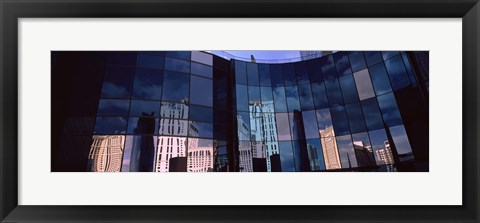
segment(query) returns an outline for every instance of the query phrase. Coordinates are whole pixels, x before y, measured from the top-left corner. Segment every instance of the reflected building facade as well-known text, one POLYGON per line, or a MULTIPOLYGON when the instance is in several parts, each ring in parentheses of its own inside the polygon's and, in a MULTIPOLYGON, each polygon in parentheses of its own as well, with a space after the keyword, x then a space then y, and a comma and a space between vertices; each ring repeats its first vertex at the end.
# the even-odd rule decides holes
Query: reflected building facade
POLYGON ((301 51, 302 61, 276 64, 258 63, 254 61, 229 60, 201 51, 102 51, 96 52, 52 51, 52 172, 225 172, 274 172, 335 171, 400 171, 409 172, 429 170, 429 106, 429 52, 423 51, 301 51))

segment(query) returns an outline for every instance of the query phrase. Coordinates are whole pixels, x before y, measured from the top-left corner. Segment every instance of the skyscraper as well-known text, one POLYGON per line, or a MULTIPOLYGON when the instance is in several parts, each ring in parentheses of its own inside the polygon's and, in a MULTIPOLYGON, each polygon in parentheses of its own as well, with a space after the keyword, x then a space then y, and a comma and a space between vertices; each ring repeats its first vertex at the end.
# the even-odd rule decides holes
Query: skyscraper
POLYGON ((124 146, 125 139, 125 135, 93 135, 93 140, 88 158, 89 160, 90 171, 95 172, 119 172, 121 168, 122 158, 124 146))
POLYGON ((389 142, 388 143, 388 140, 384 142, 384 148, 376 151, 379 161, 383 164, 394 164, 394 159, 389 142))
POLYGON ((328 126, 323 130, 319 130, 323 152, 324 156, 326 169, 340 169, 341 167, 340 157, 339 156, 337 144, 334 131, 333 126, 328 126))
POLYGON ((376 164, 375 162, 373 150, 371 146, 366 145, 361 141, 354 141, 353 143, 355 155, 357 162, 358 166, 360 167, 375 166, 376 164))

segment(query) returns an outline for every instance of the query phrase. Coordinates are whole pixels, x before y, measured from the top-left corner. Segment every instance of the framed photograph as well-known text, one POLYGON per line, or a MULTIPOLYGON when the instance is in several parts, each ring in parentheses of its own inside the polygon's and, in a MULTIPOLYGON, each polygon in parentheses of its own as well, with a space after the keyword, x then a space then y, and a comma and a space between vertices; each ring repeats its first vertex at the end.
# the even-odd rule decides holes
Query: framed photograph
POLYGON ((479 222, 478 79, 480 6, 477 1, 321 1, 161 1, 103 1, 75 0, 53 1, 1 1, 1 29, 0 197, 0 222, 197 222, 312 222, 475 222, 479 222))

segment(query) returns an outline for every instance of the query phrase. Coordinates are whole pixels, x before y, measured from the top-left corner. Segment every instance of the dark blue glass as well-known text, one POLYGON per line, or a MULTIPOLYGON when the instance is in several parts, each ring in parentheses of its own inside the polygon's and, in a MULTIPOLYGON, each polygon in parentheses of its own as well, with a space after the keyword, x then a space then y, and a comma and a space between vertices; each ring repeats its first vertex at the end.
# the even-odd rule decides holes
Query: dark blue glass
POLYGON ((152 68, 163 69, 164 67, 164 57, 146 54, 139 53, 137 57, 137 67, 148 67, 152 68))
POLYGON ((164 74, 164 84, 162 96, 162 99, 168 101, 182 102, 183 101, 189 97, 189 75, 169 71, 165 71, 164 74))
POLYGON ((301 112, 297 110, 296 111, 289 113, 288 114, 289 118, 289 122, 291 137, 292 140, 296 140, 305 139, 305 128, 303 123, 302 112, 301 112))
POLYGON ((278 138, 280 141, 291 140, 290 129, 289 117, 288 113, 275 113, 278 135, 278 138))
POLYGON ((377 97, 380 110, 382 111, 383 119, 387 125, 388 126, 390 127, 403 124, 402 121, 400 113, 397 106, 395 98, 392 92, 384 95, 377 97))
POLYGON ((410 82, 404 65, 400 55, 398 55, 384 62, 391 81, 392 86, 395 91, 408 86, 410 85, 410 82))
POLYGON ((116 67, 108 67, 104 79, 102 88, 101 97, 106 98, 129 98, 131 95, 131 89, 132 85, 133 77, 135 70, 134 68, 116 67))
POLYGON ((350 133, 348 120, 346 115, 344 106, 337 106, 331 108, 331 116, 334 129, 337 136, 346 135, 350 133))
POLYGON ((241 61, 235 60, 235 76, 236 84, 247 84, 246 66, 246 63, 241 61))
POLYGON ((130 104, 130 100, 126 100, 108 99, 101 99, 98 106, 97 115, 102 116, 127 116, 130 104))
POLYGON ((159 70, 151 69, 147 69, 137 68, 134 79, 133 92, 132 98, 143 99, 161 100, 162 87, 163 77, 163 71, 159 70))
POLYGON ((298 97, 297 87, 295 86, 286 86, 285 88, 285 92, 287 103, 288 111, 291 112, 295 110, 300 110, 299 95, 298 97))
POLYGON ((329 102, 330 106, 336 106, 341 105, 343 104, 343 100, 342 95, 338 81, 338 79, 331 79, 325 81, 325 86, 328 97, 329 102))
POLYGON ((311 88, 315 106, 317 109, 320 108, 325 108, 329 107, 327 95, 325 89, 324 83, 322 82, 311 83, 311 88))
POLYGON ((270 65, 270 75, 273 87, 283 87, 284 85, 283 77, 282 72, 282 66, 277 64, 273 64, 275 65, 270 65))
POLYGON ((143 116, 147 115, 152 116, 159 116, 160 105, 160 101, 147 101, 137 100, 133 100, 131 101, 130 112, 130 116, 143 116))
POLYGON ((94 134, 123 134, 126 132, 127 122, 127 118, 125 117, 97 117, 96 120, 94 134))
POLYGON ((188 61, 177 59, 169 58, 165 58, 165 69, 168 70, 186 73, 189 73, 190 71, 190 62, 188 61))
POLYGON ((349 103, 355 102, 359 100, 355 84, 354 80, 352 75, 347 75, 349 76, 344 76, 339 78, 339 82, 341 87, 344 101, 346 104, 349 103))
POLYGON ((270 87, 260 87, 261 95, 261 99, 263 103, 270 102, 270 101, 273 102, 273 95, 272 88, 270 87))
POLYGON ((281 164, 281 168, 282 172, 295 172, 295 165, 293 151, 292 145, 291 141, 282 141, 284 142, 279 142, 280 158, 281 164))
POLYGON ((319 134, 316 115, 315 109, 310 111, 303 111, 302 113, 303 123, 305 134, 305 138, 308 139, 315 138, 319 138, 319 134))
POLYGON ((258 68, 257 64, 253 63, 247 63, 247 75, 248 85, 257 86, 259 86, 258 68))
POLYGON ((366 131, 361 133, 353 134, 352 137, 354 150, 358 166, 360 167, 364 167, 375 166, 376 164, 373 149, 371 145, 369 137, 366 131))
POLYGON ((386 147, 386 143, 388 146, 389 142, 384 128, 376 130, 368 132, 371 142, 374 155, 376 163, 377 165, 394 164, 393 159, 386 159, 385 160, 386 156, 382 157, 379 157, 379 150, 383 150, 382 152, 385 154, 391 154, 391 158, 393 155, 390 150, 386 147))
POLYGON ((190 97, 190 103, 193 104, 197 104, 207 106, 213 106, 213 87, 212 89, 213 84, 211 79, 203 78, 192 75, 191 74, 190 97))
POLYGON ((248 112, 237 112, 237 132, 238 140, 250 140, 250 116, 248 112))
POLYGON ((383 61, 381 52, 375 51, 365 51, 364 54, 367 64, 369 67, 374 65, 383 61))
POLYGON ((311 88, 310 89, 310 84, 304 84, 298 86, 298 90, 300 101, 302 111, 308 110, 312 110, 314 109, 314 105, 311 88))
POLYGON ((332 120, 329 108, 326 108, 322 109, 317 109, 316 112, 317 121, 319 130, 324 130, 327 128, 332 126, 332 120))
POLYGON ((213 138, 213 124, 209 123, 205 123, 201 122, 190 121, 189 124, 189 136, 192 137, 211 138, 213 138))
POLYGON ((392 91, 390 84, 390 82, 385 67, 383 63, 372 66, 372 67, 369 68, 369 71, 376 95, 381 95, 392 91))
POLYGON ((313 171, 325 170, 325 166, 323 153, 320 141, 317 137, 316 139, 308 139, 307 142, 307 149, 310 162, 310 169, 313 171))
POLYGON ((337 137, 337 141, 338 149, 340 157, 342 169, 359 167, 358 166, 353 146, 352 140, 350 135, 344 135, 346 136, 341 136, 337 137))
POLYGON ((159 119, 149 116, 145 116, 141 117, 130 117, 128 121, 127 134, 144 134, 153 135, 158 133, 158 123, 159 119))
POLYGON ((213 122, 213 110, 212 108, 197 106, 191 105, 189 108, 189 118, 190 120, 206 122, 213 122))
POLYGON ((246 85, 241 85, 237 84, 236 87, 236 98, 237 110, 242 111, 248 111, 248 90, 246 85))
POLYGON ((334 65, 334 60, 332 55, 328 55, 328 56, 321 57, 320 60, 322 67, 323 75, 325 79, 330 79, 335 78, 337 77, 335 63, 334 65))
POLYGON ((167 51, 166 53, 165 51, 165 56, 168 57, 177 58, 185 60, 190 60, 191 56, 191 52, 189 51, 167 51))
POLYGON ((350 67, 350 64, 347 52, 338 52, 334 54, 333 55, 335 60, 338 77, 339 76, 347 75, 352 73, 352 71, 350 67))
POLYGON ((286 98, 285 93, 285 88, 283 87, 274 87, 273 90, 274 99, 275 111, 278 112, 286 112, 287 110, 286 98))
POLYGON ((400 53, 397 51, 382 51, 382 54, 383 60, 387 60, 394 56, 398 55, 400 53))
POLYGON ((355 52, 350 52, 349 55, 350 62, 352 69, 353 72, 357 72, 358 71, 366 68, 366 65, 365 60, 363 54, 363 52, 359 51, 353 51, 355 52))
POLYGON ((307 65, 306 62, 297 62, 299 63, 295 63, 295 73, 298 85, 299 84, 306 84, 310 83, 307 69, 307 65))
POLYGON ((294 65, 292 64, 283 64, 282 67, 282 71, 283 77, 285 84, 285 86, 289 86, 296 85, 296 79, 294 65))
POLYGON ((315 82, 319 82, 324 80, 322 68, 320 61, 322 59, 314 59, 312 60, 308 60, 307 63, 308 73, 310 81, 310 82, 314 83, 315 82))
POLYGON ((413 69, 412 68, 410 61, 406 53, 404 52, 401 53, 408 75, 413 87, 414 86, 415 87, 417 82, 416 81, 413 69))
POLYGON ((205 77, 212 78, 213 76, 213 71, 212 67, 205 65, 199 63, 191 62, 191 74, 193 74, 205 77))
POLYGON ((363 111, 365 118, 366 125, 369 131, 379 129, 384 127, 383 122, 382 116, 380 111, 378 105, 376 98, 371 98, 361 102, 363 111))
POLYGON ((351 133, 356 133, 363 132, 367 131, 364 119, 364 117, 360 103, 356 102, 358 103, 355 103, 349 104, 345 106, 349 122, 351 133))
POLYGON ((249 99, 249 103, 257 102, 261 101, 260 90, 261 89, 257 86, 248 86, 249 99))
POLYGON ((394 142, 396 151, 397 151, 398 157, 400 161, 414 160, 414 156, 410 145, 409 140, 404 127, 403 125, 398 125, 400 126, 391 127, 390 129, 390 133, 394 142))
POLYGON ((259 64, 258 67, 259 76, 259 80, 260 86, 271 86, 270 71, 270 66, 267 64, 259 64))

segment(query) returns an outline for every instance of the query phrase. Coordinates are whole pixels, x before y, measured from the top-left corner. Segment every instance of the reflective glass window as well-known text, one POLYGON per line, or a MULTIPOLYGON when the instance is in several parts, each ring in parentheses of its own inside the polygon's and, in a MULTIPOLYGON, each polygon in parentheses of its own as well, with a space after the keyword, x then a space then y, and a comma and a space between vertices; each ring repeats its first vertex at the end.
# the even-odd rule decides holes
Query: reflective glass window
POLYGON ((325 164, 326 169, 330 170, 331 169, 339 169, 341 168, 341 164, 340 159, 336 138, 332 127, 331 127, 324 130, 320 130, 320 134, 323 136, 320 139, 322 146, 325 164))
POLYGON ((197 62, 211 66, 213 65, 213 56, 210 54, 209 54, 202 52, 196 51, 192 51, 191 54, 191 60, 197 62))
POLYGON ((355 154, 357 163, 359 167, 364 167, 375 166, 376 164, 373 149, 370 142, 368 134, 366 132, 362 132, 362 133, 353 134, 352 136, 354 152, 355 154))
POLYGON ((212 67, 205 65, 193 62, 191 62, 191 73, 197 75, 205 77, 212 78, 213 76, 213 71, 212 67))
POLYGON ((188 117, 189 110, 189 106, 185 104, 181 103, 167 102, 162 102, 161 104, 160 117, 170 118, 181 119, 187 119, 188 117))
POLYGON ((238 144, 238 148, 239 166, 240 172, 253 172, 252 154, 252 150, 251 143, 248 141, 239 141, 238 144))
POLYGON ((329 107, 327 95, 325 89, 324 83, 322 82, 311 83, 311 88, 315 106, 317 108, 324 108, 329 107))
POLYGON ((310 89, 310 84, 301 84, 303 85, 298 85, 298 92, 300 100, 301 107, 302 111, 315 109, 314 108, 314 105, 311 88, 310 89))
POLYGON ((304 111, 302 112, 303 124, 306 139, 319 138, 319 134, 317 122, 316 114, 317 113, 313 110, 309 111, 304 111))
POLYGON ((296 140, 305 139, 305 129, 303 121, 302 112, 298 111, 294 111, 293 113, 288 113, 289 117, 289 121, 291 137, 292 140, 296 140))
POLYGON ((293 151, 292 145, 291 141, 286 141, 282 142, 279 142, 280 154, 281 168, 282 172, 295 172, 295 167, 293 151))
POLYGON ((192 75, 191 74, 190 81, 191 79, 190 92, 190 103, 193 104, 197 104, 211 107, 213 104, 213 92, 212 81, 211 79, 203 78, 192 75))
POLYGON ((373 151, 377 165, 395 164, 393 153, 390 146, 387 136, 385 132, 385 129, 380 129, 375 131, 371 131, 367 134, 369 134, 373 150, 373 151))
POLYGON ((285 89, 285 95, 286 95, 288 111, 291 112, 295 110, 300 110, 299 95, 298 97, 297 87, 295 86, 286 86, 285 89))
POLYGON ((189 136, 195 137, 208 138, 213 138, 213 124, 209 123, 199 122, 194 121, 190 121, 189 124, 189 136))
POLYGON ((380 110, 382 111, 383 119, 387 125, 388 126, 390 127, 403 124, 402 121, 393 93, 389 93, 378 97, 377 98, 380 110))
POLYGON ((163 100, 180 102, 183 100, 188 99, 189 95, 189 75, 184 74, 175 72, 165 71, 164 76, 164 84, 162 96, 163 100))
POLYGON ((211 108, 206 107, 198 106, 191 105, 189 108, 190 112, 189 117, 190 120, 208 122, 213 122, 213 109, 211 108))
POLYGON ((237 128, 238 140, 250 140, 250 117, 248 112, 238 112, 237 115, 237 128))
POLYGON ((334 57, 338 76, 341 76, 351 74, 352 72, 350 68, 350 64, 347 52, 338 52, 334 54, 333 53, 334 57))
POLYGON ((159 138, 152 136, 137 136, 125 136, 125 147, 123 155, 122 168, 121 166, 122 172, 150 172, 154 171, 154 159, 156 147, 159 138))
POLYGON ((412 160, 414 159, 414 157, 409 141, 408 137, 405 130, 404 125, 398 125, 400 126, 391 127, 390 129, 390 133, 393 139, 396 151, 397 151, 398 157, 401 162, 403 161, 412 160))
POLYGON ((368 69, 365 69, 358 72, 354 73, 354 76, 357 89, 360 100, 364 100, 375 96, 375 95, 368 71, 368 69))
POLYGON ((369 131, 370 130, 374 130, 378 129, 383 128, 383 123, 382 116, 380 112, 376 98, 370 98, 372 99, 368 99, 361 102, 363 111, 365 118, 366 125, 369 131))
POLYGON ((287 110, 286 98, 285 93, 285 88, 283 87, 274 87, 273 90, 274 99, 275 109, 276 112, 286 112, 287 110))
POLYGON ((260 86, 271 86, 270 71, 270 66, 267 64, 259 64, 258 67, 259 76, 259 80, 260 86))
POLYGON ((346 135, 344 136, 338 136, 337 138, 337 142, 342 168, 353 168, 358 167, 358 166, 353 146, 352 140, 350 135, 346 135))
POLYGON ((314 60, 309 60, 306 62, 307 64, 309 79, 311 83, 319 82, 324 80, 322 68, 320 61, 320 59, 312 59, 314 60))
POLYGON ((248 85, 258 86, 259 85, 258 68, 257 64, 253 63, 247 63, 247 75, 248 85))
POLYGON ((208 139, 189 138, 188 141, 187 168, 187 172, 213 172, 213 167, 215 157, 214 152, 213 141, 208 139))
POLYGON ((236 87, 236 94, 237 110, 242 111, 248 111, 248 90, 247 86, 237 84, 236 87))
POLYGON ((165 118, 161 118, 159 121, 159 130, 158 128, 159 135, 164 135, 183 136, 187 136, 188 131, 190 128, 189 122, 187 120, 169 119, 165 118))
POLYGON ((147 101, 137 100, 133 100, 131 101, 130 112, 130 116, 154 116, 159 117, 160 103, 159 101, 147 101))
POLYGON ((130 100, 126 100, 108 99, 101 99, 98 106, 97 115, 104 116, 127 116, 130 104, 130 100))
POLYGON ((133 77, 135 69, 131 68, 119 67, 108 67, 106 71, 105 77, 103 83, 101 97, 106 98, 129 98, 131 95, 131 89, 133 77))
POLYGON ((350 133, 348 120, 346 115, 344 106, 337 106, 331 108, 331 116, 334 129, 337 136, 345 135, 350 133))
POLYGON ((261 101, 260 92, 260 88, 257 86, 248 86, 249 99, 249 103, 252 103, 261 101))
POLYGON ((385 65, 390 78, 393 89, 396 90, 409 86, 410 84, 403 62, 400 55, 399 55, 385 61, 385 65))
POLYGON ((188 142, 186 137, 159 136, 157 143, 158 145, 154 164, 155 162, 155 172, 185 172, 185 160, 187 149, 188 142))
POLYGON ((376 94, 381 95, 392 91, 390 84, 389 78, 384 65, 383 63, 380 63, 369 68, 370 74, 376 94))
POLYGON ((154 68, 163 69, 164 65, 164 57, 159 56, 151 55, 146 54, 138 53, 137 60, 137 66, 140 67, 147 67, 154 68))
POLYGON ((410 60, 408 58, 407 53, 403 52, 401 53, 402 57, 403 61, 404 61, 405 67, 407 71, 408 76, 413 86, 416 86, 416 81, 415 77, 414 72, 410 63, 410 60))
POLYGON ((166 57, 168 58, 165 58, 165 69, 168 70, 186 73, 189 73, 190 71, 190 62, 188 61, 178 59, 170 58, 166 57))
POLYGON ((320 109, 316 110, 316 114, 318 126, 319 131, 320 130, 324 130, 332 126, 332 121, 329 108, 323 108, 325 109, 320 109))
POLYGON ((159 70, 138 68, 135 73, 132 98, 145 99, 160 100, 161 98, 162 89, 163 75, 163 71, 159 70))
POLYGON ((320 58, 320 61, 322 65, 322 69, 323 73, 325 79, 330 79, 335 78, 337 77, 335 63, 334 65, 334 60, 332 55, 328 55, 320 58))
POLYGON ((380 52, 382 53, 383 60, 387 60, 394 56, 399 54, 399 52, 397 51, 384 51, 380 52))
POLYGON ((357 92, 357 91, 354 80, 352 75, 348 75, 339 78, 339 81, 342 91, 343 98, 345 103, 350 103, 358 101, 359 99, 357 92))
POLYGON ((297 62, 299 63, 295 63, 295 73, 298 85, 299 84, 306 84, 310 83, 307 69, 307 65, 306 62, 297 62))
POLYGON ((289 140, 291 140, 289 123, 288 114, 289 113, 276 113, 276 120, 278 133, 278 137, 280 141, 289 140))
POLYGON ((185 60, 190 60, 191 56, 190 57, 191 53, 190 51, 169 51, 165 52, 165 54, 166 57, 177 58, 185 60))
POLYGON ((144 116, 140 117, 130 117, 128 121, 128 125, 127 132, 129 134, 134 134, 141 135, 139 134, 153 135, 158 133, 158 123, 159 119, 152 116, 144 116))
POLYGON ((261 95, 261 99, 263 103, 272 102, 273 102, 273 95, 272 88, 270 87, 260 87, 261 95))
POLYGON ((296 78, 295 74, 294 65, 292 64, 283 64, 282 67, 282 72, 285 85, 286 86, 296 85, 296 78))
POLYGON ((379 63, 383 61, 381 52, 376 51, 365 51, 364 54, 367 64, 369 67, 379 63))
POLYGON ((320 141, 317 137, 316 139, 308 139, 307 142, 307 150, 310 163, 310 170, 314 171, 325 170, 325 166, 323 153, 320 141))
POLYGON ((364 132, 367 130, 365 124, 364 117, 360 103, 356 102, 358 103, 355 103, 349 104, 345 106, 347 114, 348 120, 349 118, 349 123, 350 129, 352 133, 364 132))
POLYGON ((96 120, 94 134, 124 134, 126 130, 127 124, 127 118, 123 117, 97 117, 96 120))
POLYGON ((241 61, 235 60, 235 76, 236 84, 247 84, 246 64, 246 63, 241 61))
POLYGON ((325 85, 326 91, 328 95, 328 99, 330 106, 336 106, 341 105, 343 104, 343 100, 342 95, 338 81, 338 79, 331 79, 325 81, 325 85))
POLYGON ((349 52, 349 56, 350 62, 352 69, 353 72, 356 72, 362 70, 366 68, 366 65, 364 57, 363 52, 359 51, 355 51, 353 52, 349 52))
POLYGON ((272 86, 277 87, 283 87, 284 85, 283 77, 282 72, 282 66, 277 64, 273 64, 275 65, 270 65, 270 77, 272 82, 272 86))

